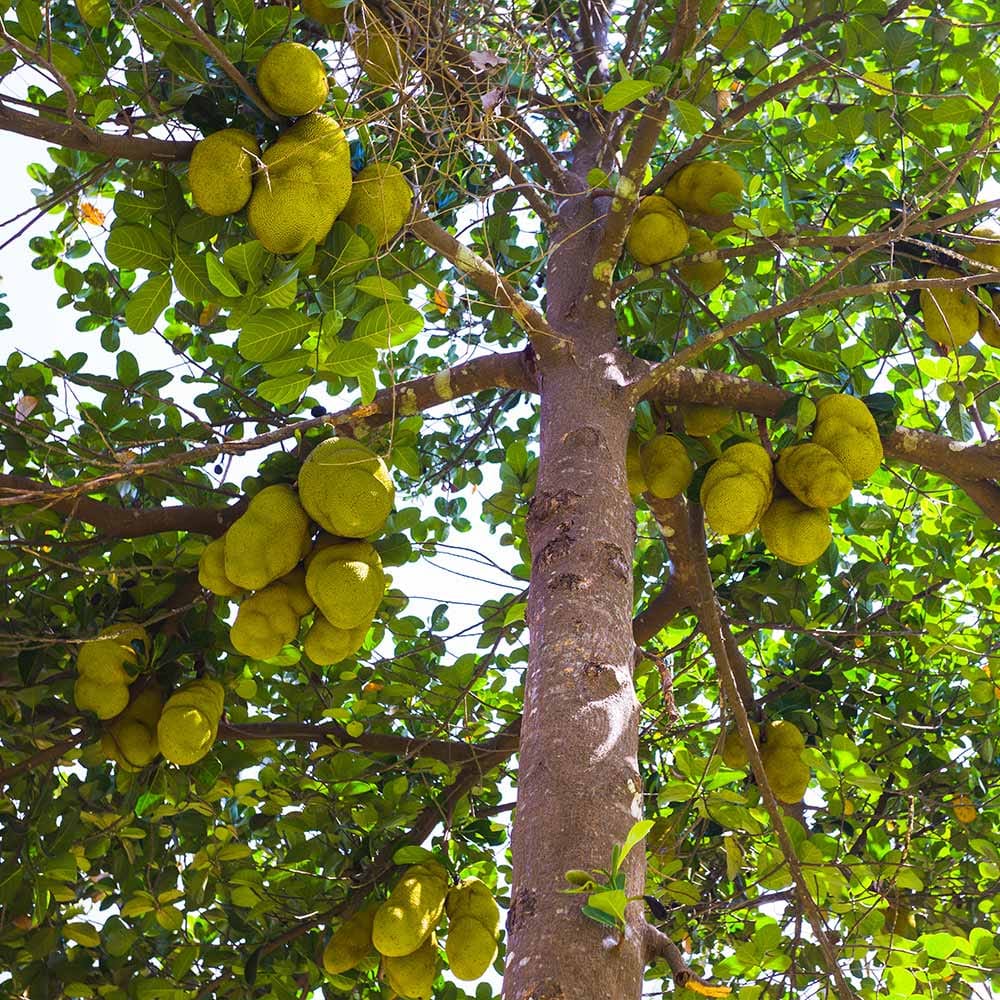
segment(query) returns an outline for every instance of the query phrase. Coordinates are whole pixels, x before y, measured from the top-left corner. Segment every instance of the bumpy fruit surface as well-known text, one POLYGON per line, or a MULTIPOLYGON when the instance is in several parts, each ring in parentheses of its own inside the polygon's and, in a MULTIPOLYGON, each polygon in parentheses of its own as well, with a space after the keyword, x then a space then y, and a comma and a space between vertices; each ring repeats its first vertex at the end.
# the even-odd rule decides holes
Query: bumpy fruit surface
POLYGON ((482 977, 494 962, 497 954, 497 936, 500 920, 499 909, 488 887, 479 879, 471 878, 463 881, 460 885, 449 890, 446 900, 446 909, 449 919, 449 928, 446 943, 446 953, 452 974, 459 980, 474 981, 482 977))
POLYGON ((338 663, 357 653, 363 644, 371 622, 365 622, 353 629, 340 629, 331 624, 318 612, 314 621, 303 641, 303 651, 312 662, 319 666, 326 666, 338 663))
POLYGON ((146 688, 134 696, 121 714, 110 723, 102 736, 101 744, 107 758, 116 762, 125 770, 138 771, 153 761, 159 754, 157 727, 162 708, 162 692, 155 685, 146 688))
POLYGON ((161 753, 167 760, 182 766, 194 764, 209 752, 215 740, 224 702, 224 691, 221 685, 209 679, 199 679, 190 682, 179 689, 169 698, 164 706, 157 725, 157 737, 161 753))
POLYGON ((683 211, 712 215, 724 214, 725 210, 713 205, 713 200, 718 194, 727 193, 738 198, 742 197, 744 186, 742 177, 732 168, 723 162, 707 160, 693 162, 683 167, 671 177, 664 189, 664 195, 683 211))
POLYGON ((196 144, 188 169, 188 182, 197 207, 210 216, 223 216, 240 211, 249 201, 252 191, 252 175, 260 156, 260 146, 254 137, 243 130, 228 128, 211 134, 196 144))
MULTIPOLYGON (((926 334, 937 343, 954 350, 967 343, 977 331, 979 324, 979 313, 973 293, 961 288, 936 290, 921 289, 919 298, 926 334)), ((956 278, 961 276, 949 268, 931 267, 927 274, 927 278, 956 278)))
POLYGON ((373 163, 360 171, 354 179, 350 197, 340 217, 345 222, 352 226, 363 225, 372 233, 379 247, 387 245, 402 228, 409 216, 412 204, 412 189, 397 166, 391 163, 373 163))
MULTIPOLYGON (((739 769, 745 768, 748 764, 748 757, 746 749, 735 726, 731 726, 724 735, 721 751, 721 758, 728 767, 739 769)), ((760 738, 760 728, 756 723, 750 722, 755 741, 759 744, 760 738)))
POLYGON ((351 630, 370 624, 384 593, 385 581, 380 558, 374 548, 365 541, 328 544, 315 550, 307 561, 306 584, 309 594, 327 621, 338 629, 351 630))
POLYGON ((844 394, 833 394, 818 400, 816 404, 817 415, 812 434, 813 442, 827 449, 839 460, 849 475, 855 482, 864 480, 877 470, 883 458, 883 447, 874 418, 864 403, 858 398, 844 394))
POLYGON ((144 628, 134 624, 119 624, 103 630, 96 639, 87 641, 80 646, 76 663, 79 676, 74 685, 74 702, 79 709, 93 712, 101 719, 111 719, 126 708, 129 698, 128 688, 134 678, 126 666, 137 666, 139 657, 135 646, 141 648, 144 660, 150 647, 149 637, 144 628))
POLYGON ((300 6, 304 14, 316 23, 331 27, 345 23, 346 7, 329 7, 321 0, 300 0, 300 6))
POLYGON ((761 754, 766 776, 776 798, 785 803, 792 804, 801 801, 808 787, 810 776, 810 769, 801 759, 801 751, 786 747, 765 745, 761 754))
POLYGON ((351 916, 333 933, 324 950, 322 959, 324 968, 329 974, 336 975, 356 968, 372 950, 372 928, 378 904, 370 904, 351 916))
POLYGON ((654 195, 643 199, 639 204, 626 238, 626 245, 631 255, 638 263, 649 266, 661 263, 679 255, 687 245, 689 237, 688 226, 667 199, 654 195))
POLYGON ((348 438, 330 438, 314 448, 300 469, 298 487, 300 500, 307 513, 325 530, 334 535, 351 538, 361 538, 381 530, 392 508, 395 497, 395 488, 386 464, 381 457, 360 443, 348 438))
POLYGON ((679 408, 683 418, 685 433, 693 437, 708 437, 722 430, 731 422, 734 412, 731 408, 701 404, 684 404, 679 408))
MULTIPOLYGON (((705 293, 712 290, 724 281, 726 274, 726 264, 720 260, 681 264, 678 268, 681 278, 696 290, 705 293)), ((711 239, 703 230, 691 229, 688 249, 688 253, 703 253, 714 250, 715 246, 711 239)))
POLYGON ((686 490, 690 484, 694 473, 694 466, 681 441, 673 435, 664 434, 656 436, 642 446, 640 453, 641 468, 649 492, 660 499, 667 499, 678 496, 686 490))
POLYGON ((398 41, 392 31, 367 8, 351 40, 354 51, 360 65, 370 81, 378 86, 397 89, 403 82, 403 56, 398 41))
POLYGON ((225 535, 214 540, 207 545, 199 558, 198 571, 198 580, 200 585, 218 596, 227 597, 238 597, 245 591, 230 580, 225 573, 225 535))
POLYGON ((1000 326, 995 317, 1000 317, 1000 293, 994 292, 991 297, 991 301, 993 316, 986 312, 980 313, 978 331, 980 336, 985 343, 996 348, 1000 347, 1000 326))
POLYGON ((757 526, 773 495, 773 469, 770 457, 762 446, 749 442, 733 445, 710 467, 702 484, 700 498, 708 525, 719 534, 746 534, 757 526))
POLYGON ((384 956, 394 957, 410 955, 423 945, 441 918, 448 889, 447 872, 434 861, 409 867, 386 901, 378 909, 373 922, 372 938, 375 948, 384 956))
POLYGON ((640 496, 647 490, 647 484, 642 471, 641 456, 641 443, 637 434, 633 431, 629 433, 625 463, 628 492, 634 497, 640 496))
POLYGON ((828 510, 806 506, 793 496, 775 498, 760 520, 760 530, 766 546, 777 557, 793 565, 804 566, 816 561, 827 549, 832 539, 832 534, 828 510))
POLYGON ((430 1000, 433 993, 433 984, 437 974, 438 952, 436 941, 432 932, 423 943, 411 953, 403 956, 384 956, 381 965, 389 986, 398 996, 407 1000, 430 1000))
POLYGON ((310 549, 310 521, 293 488, 286 485, 273 485, 265 488, 254 496, 243 515, 232 524, 226 535, 225 558, 225 576, 234 584, 246 590, 259 590, 290 572, 310 549))
POLYGON ((263 154, 263 169, 257 177, 249 204, 247 218, 253 233, 266 249, 277 254, 297 254, 311 241, 322 243, 349 198, 352 183, 349 148, 344 132, 332 118, 321 114, 311 114, 301 119, 285 131, 263 154))
POLYGON ((257 84, 263 98, 276 113, 290 117, 297 117, 309 114, 320 108, 325 101, 329 91, 326 69, 318 55, 306 46, 295 42, 282 42, 269 49, 260 62, 257 69, 257 84))
POLYGON ((298 635, 301 617, 313 607, 302 581, 302 572, 298 571, 281 579, 248 597, 241 602, 237 616, 230 630, 230 640, 237 651, 255 659, 269 659, 279 654, 284 646, 298 635))
POLYGON ((977 243, 969 250, 964 253, 973 260, 986 265, 986 269, 995 270, 1000 269, 1000 233, 989 228, 976 228, 971 235, 990 240, 990 243, 977 243))
POLYGON ((772 748, 779 747, 787 749, 801 750, 805 748, 805 738, 802 732, 792 723, 786 720, 772 720, 766 724, 764 735, 765 743, 772 748))
POLYGON ((784 448, 777 456, 776 475, 783 485, 800 501, 810 507, 828 509, 840 503, 849 496, 853 487, 852 479, 838 459, 827 449, 812 442, 784 448))

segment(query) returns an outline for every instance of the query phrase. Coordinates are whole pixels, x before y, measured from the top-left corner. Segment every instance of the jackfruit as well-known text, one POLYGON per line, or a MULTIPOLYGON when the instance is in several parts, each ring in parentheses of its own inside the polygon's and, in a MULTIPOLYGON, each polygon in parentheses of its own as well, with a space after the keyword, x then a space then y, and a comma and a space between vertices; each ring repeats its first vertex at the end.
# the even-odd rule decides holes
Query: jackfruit
POLYGON ((802 566, 813 563, 826 551, 832 539, 832 534, 828 510, 807 506, 793 496, 784 496, 774 500, 760 520, 760 530, 766 546, 775 556, 793 565, 802 566))
POLYGON ((965 825, 972 823, 976 818, 978 814, 975 806, 969 796, 964 793, 960 793, 952 800, 951 805, 952 811, 957 821, 965 825))
POLYGON ((916 919, 910 907, 905 903, 891 904, 886 908, 884 922, 884 933, 894 936, 910 939, 917 937, 917 928, 916 919))
POLYGON ((646 492, 647 486, 642 470, 641 459, 641 443, 637 434, 631 430, 628 439, 625 462, 627 486, 629 492, 633 497, 637 497, 646 492))
POLYGON ((312 609, 313 603, 304 587, 302 570, 297 570, 251 595, 241 602, 237 616, 230 630, 230 640, 238 651, 255 659, 266 660, 278 655, 283 647, 298 635, 301 617, 312 609))
POLYGON ((981 338, 986 344, 996 348, 1000 348, 1000 327, 995 317, 1000 317, 1000 293, 994 292, 991 297, 991 301, 993 316, 986 312, 980 313, 978 331, 981 338))
POLYGON ((350 40, 359 64, 371 82, 378 86, 399 89, 404 82, 404 57, 398 41, 392 30, 375 16, 368 8, 364 8, 362 18, 350 40))
POLYGON ((742 177, 731 167, 720 161, 705 160, 687 164, 672 176, 663 189, 663 194, 682 211, 714 215, 724 215, 728 209, 716 207, 712 201, 718 194, 727 193, 739 198, 743 195, 744 185, 742 177))
POLYGON ((850 495, 854 483, 842 464, 829 450, 815 443, 806 443, 788 447, 778 453, 775 470, 778 479, 800 501, 810 507, 828 509, 840 503, 850 495))
POLYGON ((196 144, 188 167, 188 182, 196 205, 205 213, 212 216, 224 216, 240 211, 249 201, 252 191, 252 175, 260 157, 260 146, 254 137, 245 131, 233 128, 227 128, 209 135, 196 144))
POLYGON ((398 996, 407 1000, 430 1000, 433 994, 433 984, 437 974, 438 952, 435 936, 431 933, 421 945, 411 953, 401 956, 384 956, 381 965, 386 979, 390 987, 398 996))
POLYGON ((253 233, 266 249, 275 254, 297 254, 311 241, 321 244, 348 200, 352 184, 349 147, 344 132, 332 118, 320 114, 310 114, 285 130, 263 154, 263 166, 256 180, 249 204, 247 219, 253 233))
POLYGON ((147 659, 150 646, 149 636, 143 627, 135 624, 125 623, 107 627, 94 639, 83 643, 79 648, 76 664, 79 676, 74 686, 74 701, 78 708, 94 712, 101 719, 111 719, 126 708, 129 698, 128 687, 135 678, 126 666, 139 666, 139 655, 135 646, 141 647, 143 662, 147 659))
MULTIPOLYGON (((729 767, 736 769, 746 768, 749 762, 747 752, 738 731, 735 726, 730 726, 724 736, 721 751, 721 757, 724 763, 729 767)), ((751 722, 751 728, 756 743, 760 744, 760 728, 756 723, 751 722)))
POLYGON ((347 6, 333 7, 328 6, 321 0, 300 0, 300 6, 304 14, 315 22, 329 27, 333 27, 345 23, 347 6))
MULTIPOLYGON (((681 264, 678 268, 681 278, 699 292, 708 293, 724 281, 726 274, 726 265, 722 260, 681 264)), ((716 249, 713 241, 702 229, 690 229, 688 253, 704 253, 716 249)))
POLYGON ((767 779, 776 798, 785 803, 796 803, 801 801, 809 784, 810 772, 809 766, 802 761, 800 751, 789 747, 765 745, 761 754, 767 779))
POLYGON ((450 921, 465 917, 473 918, 483 925, 494 938, 500 929, 500 911, 492 893, 486 884, 479 879, 474 877, 465 879, 458 885, 448 890, 445 903, 445 909, 450 921))
POLYGON ((160 754, 156 732, 162 706, 162 694, 159 688, 153 685, 136 694, 121 714, 110 723, 102 735, 101 744, 107 758, 128 771, 138 771, 153 761, 160 754))
POLYGON ((965 255, 975 261, 982 263, 990 270, 1000 270, 1000 233, 992 229, 983 227, 973 230, 971 235, 988 239, 990 243, 976 243, 971 250, 966 251, 965 255))
POLYGON ((375 914, 372 931, 372 943, 381 955, 392 957, 411 955, 426 942, 442 915, 448 888, 448 873, 434 861, 409 867, 386 901, 381 904, 375 914))
POLYGON ((372 950, 372 928, 378 904, 373 903, 366 906, 342 923, 333 934, 325 947, 322 958, 324 968, 330 975, 337 975, 357 967, 372 950))
POLYGON ((693 437, 708 437, 722 430, 731 422, 734 412, 732 408, 702 404, 684 404, 679 407, 683 420, 685 433, 693 437))
POLYGON ((662 499, 668 499, 682 494, 690 485, 694 472, 694 466, 684 446, 677 437, 667 434, 662 434, 654 437, 642 446, 640 452, 641 469, 650 494, 662 499))
POLYGON ((97 29, 101 29, 107 26, 110 22, 112 14, 109 0, 76 0, 77 10, 82 20, 90 27, 97 29))
POLYGON ((497 936, 500 920, 499 909, 488 887, 478 878, 470 878, 449 890, 446 900, 446 909, 449 919, 449 928, 446 943, 446 953, 452 974, 459 980, 472 981, 481 978, 494 962, 497 954, 497 936))
POLYGON ((182 766, 193 764, 206 755, 214 744, 224 704, 224 691, 221 685, 210 679, 199 679, 190 682, 177 690, 167 701, 164 706, 157 725, 157 737, 161 753, 167 760, 182 766))
POLYGON ((687 224, 666 199, 653 195, 643 199, 639 204, 626 238, 626 245, 629 252, 638 263, 645 265, 659 264, 679 255, 687 245, 689 236, 687 224), (656 200, 650 206, 650 198, 656 200))
POLYGON ((756 527, 771 501, 773 493, 773 470, 770 456, 762 446, 749 442, 732 445, 709 468, 701 487, 700 498, 707 523, 716 533, 728 535, 748 533, 756 527))
POLYGON ((227 529, 225 550, 225 576, 235 585, 248 590, 259 590, 290 572, 310 549, 310 521, 293 487, 278 484, 266 487, 253 497, 245 512, 227 529))
POLYGON ((816 404, 817 414, 812 434, 813 442, 827 449, 838 459, 852 479, 857 482, 865 479, 875 472, 883 458, 883 447, 873 415, 860 399, 844 394, 833 394, 818 400, 816 404))
POLYGON ((352 630, 370 624, 384 593, 385 581, 381 561, 375 549, 366 541, 329 544, 315 549, 307 561, 306 584, 309 594, 329 624, 339 629, 352 630))
POLYGON ((372 163, 360 171, 354 179, 350 197, 340 217, 345 222, 353 227, 363 225, 374 235, 378 248, 387 245, 403 227, 409 216, 412 204, 412 189, 397 166, 391 163, 372 163))
POLYGON ((318 666, 326 666, 336 664, 353 655, 362 647, 371 622, 364 622, 355 628, 346 630, 332 625, 318 612, 314 621, 303 641, 303 651, 308 658, 318 666))
POLYGON ((773 748, 781 748, 797 750, 805 749, 805 738, 801 731, 792 723, 786 720, 772 720, 767 723, 764 733, 765 744, 773 748))
POLYGON ((244 593, 243 589, 234 584, 225 576, 225 535, 209 543, 202 552, 198 566, 198 579, 200 586, 219 596, 226 597, 237 597, 244 593))
POLYGON ((273 111, 288 117, 300 117, 314 112, 323 105, 329 92, 326 69, 320 57, 311 49, 297 42, 282 42, 269 49, 259 63, 257 69, 257 84, 261 94, 273 111))
POLYGON ((308 456, 300 469, 298 483, 299 498, 307 513, 325 530, 335 535, 351 538, 361 538, 381 530, 392 508, 395 497, 395 488, 387 467, 382 458, 359 442, 346 438, 331 438, 320 443, 308 456))
MULTIPOLYGON (((934 290, 921 289, 919 297, 926 335, 939 344, 954 349, 966 344, 977 331, 979 324, 979 314, 974 295, 964 288, 934 290)), ((934 266, 927 273, 927 278, 960 278, 958 273, 947 268, 934 266)))

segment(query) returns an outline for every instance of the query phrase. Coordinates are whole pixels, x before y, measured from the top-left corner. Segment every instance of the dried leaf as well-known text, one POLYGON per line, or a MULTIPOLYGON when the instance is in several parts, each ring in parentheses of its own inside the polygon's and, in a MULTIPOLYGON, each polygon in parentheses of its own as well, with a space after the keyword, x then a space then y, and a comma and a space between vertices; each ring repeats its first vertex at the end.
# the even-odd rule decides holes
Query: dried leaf
POLYGON ((468 54, 468 58, 476 71, 488 71, 507 64, 508 60, 491 52, 485 51, 473 51, 468 54))
POLYGON ((442 315, 446 314, 450 308, 450 297, 447 289, 439 288, 434 291, 433 301, 442 315))
POLYGON ((29 395, 21 395, 18 400, 15 406, 15 419, 18 424, 27 419, 35 409, 39 402, 39 398, 29 395))
POLYGON ((103 225, 105 218, 105 213, 100 210, 90 202, 83 202, 80 207, 80 215, 82 220, 93 225, 103 225))
POLYGON ((712 998, 719 998, 727 996, 732 992, 731 988, 727 986, 712 986, 702 982, 698 979, 692 978, 684 985, 687 989, 700 995, 712 998))

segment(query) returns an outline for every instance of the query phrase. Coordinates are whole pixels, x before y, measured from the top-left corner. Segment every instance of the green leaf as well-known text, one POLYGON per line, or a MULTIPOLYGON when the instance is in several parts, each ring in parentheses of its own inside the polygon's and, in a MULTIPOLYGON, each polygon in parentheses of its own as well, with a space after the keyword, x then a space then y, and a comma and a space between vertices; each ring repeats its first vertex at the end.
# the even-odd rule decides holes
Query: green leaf
POLYGON ((205 254, 189 251, 179 253, 174 261, 172 272, 174 283, 179 293, 186 299, 194 303, 216 301, 219 297, 219 293, 209 278, 205 254))
POLYGON ((405 296, 401 289, 393 282, 379 276, 371 276, 360 279, 355 285, 355 290, 386 301, 395 300, 404 300, 405 296))
POLYGON ((223 262, 231 272, 250 284, 255 285, 259 282, 265 269, 272 257, 259 241, 253 240, 230 247, 223 253, 223 262))
POLYGON ((66 924, 63 928, 63 933, 66 938, 84 947, 93 948, 100 947, 101 939, 99 929, 88 923, 77 922, 66 924))
POLYGON ((362 317, 354 331, 352 341, 368 341, 380 348, 396 347, 406 343, 422 331, 424 323, 424 317, 417 309, 405 302, 387 302, 376 306, 362 317))
POLYGON ((241 295, 241 288, 225 264, 213 254, 206 254, 204 258, 206 264, 208 277, 212 284, 225 296, 233 297, 241 295))
POLYGON ((40 38, 43 26, 42 5, 35 0, 18 0, 16 8, 18 26, 22 35, 30 42, 35 42, 40 38))
POLYGON ((172 280, 169 274, 159 274, 152 276, 134 292, 125 307, 125 320, 131 330, 138 334, 148 332, 155 324, 160 315, 169 306, 172 287, 172 280))
POLYGON ((376 350, 368 343, 338 341, 321 357, 320 374, 327 373, 326 377, 339 376, 355 377, 364 372, 373 370, 379 361, 376 350))
POLYGON ((584 904, 581 908, 581 913, 590 919, 603 925, 616 928, 620 926, 618 921, 612 915, 594 907, 584 904))
POLYGON ((698 107, 686 101, 678 99, 671 102, 671 113, 673 118, 684 132, 689 135, 698 135, 707 130, 708 124, 706 117, 698 107))
POLYGON ((622 844, 618 867, 627 857, 634 847, 642 841, 654 824, 653 820, 642 820, 636 822, 629 832, 623 844, 622 844))
POLYGON ((893 967, 886 972, 886 979, 890 996, 903 997, 909 997, 914 991, 916 987, 916 978, 909 970, 901 967, 893 967))
POLYGON ((183 78, 201 83, 207 83, 207 77, 205 71, 205 56, 200 50, 192 46, 173 41, 167 47, 163 55, 163 63, 183 78))
POLYGON ((257 393, 263 398, 276 405, 283 405, 294 402, 299 399, 308 388, 312 381, 312 373, 286 375, 261 382, 257 388, 257 393))
POLYGON ((113 226, 105 245, 105 253, 108 260, 115 266, 131 270, 144 269, 155 272, 166 270, 171 262, 172 254, 169 247, 164 245, 150 228, 133 224, 113 226))
POLYGON ((647 80, 632 79, 620 81, 612 86, 602 99, 602 105, 605 111, 615 112, 623 109, 633 102, 641 98, 654 89, 655 84, 647 80))
POLYGON ((625 910, 628 903, 628 895, 622 890, 605 890, 590 894, 587 898, 587 906, 593 909, 610 915, 618 926, 624 925, 625 910))
POLYGON ((431 851, 425 848, 413 845, 400 848, 393 854, 393 863, 396 865, 407 865, 418 864, 430 861, 437 861, 437 856, 431 851))
POLYGON ((243 324, 237 343, 237 350, 248 361, 261 362, 277 359, 302 341, 312 326, 312 319, 294 310, 267 309, 250 318, 243 324))

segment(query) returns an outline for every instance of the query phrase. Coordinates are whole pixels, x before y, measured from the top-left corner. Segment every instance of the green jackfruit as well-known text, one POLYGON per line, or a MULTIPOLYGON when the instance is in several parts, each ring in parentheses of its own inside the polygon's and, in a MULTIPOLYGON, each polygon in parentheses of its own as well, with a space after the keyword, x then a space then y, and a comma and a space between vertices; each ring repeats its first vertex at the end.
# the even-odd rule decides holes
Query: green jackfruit
POLYGON ((112 13, 109 0, 76 0, 77 10, 82 20, 90 27, 97 29, 102 29, 110 23, 112 13))
POLYGON ((890 904, 886 909, 884 920, 884 933, 894 936, 912 939, 917 937, 917 925, 915 916, 907 903, 890 904))
POLYGON ((802 801, 810 780, 810 768, 801 760, 801 751, 786 747, 765 745, 761 754, 767 780, 776 798, 780 801, 791 804, 802 801))
POLYGON ((315 22, 328 27, 333 27, 345 23, 347 6, 329 7, 321 0, 300 0, 300 6, 304 14, 315 22))
POLYGON ((437 974, 438 952, 435 936, 431 933, 421 945, 411 953, 401 956, 383 956, 381 966, 386 979, 390 987, 398 996, 407 1000, 430 1000, 433 994, 433 984, 437 974))
POLYGON ((449 921, 446 953, 452 974, 459 980, 472 981, 480 979, 494 962, 497 954, 497 936, 500 920, 499 909, 489 888, 478 878, 470 878, 449 890, 445 903, 449 921))
POLYGON ((198 579, 200 586, 219 596, 226 597, 237 597, 243 594, 244 590, 233 583, 225 576, 225 535, 209 543, 202 552, 198 566, 198 579))
MULTIPOLYGON (((747 767, 749 761, 746 749, 738 731, 735 726, 730 726, 724 735, 721 751, 722 760, 727 766, 736 769, 742 769, 747 767)), ((755 742, 760 743, 760 728, 755 722, 750 723, 755 742)))
POLYGON ((403 227, 410 213, 412 202, 412 189, 397 166, 391 163, 372 163, 360 171, 354 179, 350 197, 340 217, 345 222, 353 227, 363 225, 374 235, 378 247, 386 246, 403 227))
POLYGON ((360 443, 348 438, 331 438, 321 443, 308 455, 299 472, 298 489, 301 502, 308 514, 325 530, 334 535, 351 538, 361 538, 381 530, 392 508, 395 497, 395 488, 387 467, 381 457, 360 443))
POLYGON ((144 663, 150 648, 150 639, 144 628, 136 624, 124 623, 105 628, 97 638, 83 643, 79 648, 76 664, 79 676, 74 686, 74 702, 79 709, 93 712, 101 719, 113 718, 125 709, 129 700, 129 687, 135 676, 126 667, 139 667, 139 654, 136 647, 141 649, 144 663))
MULTIPOLYGON (((922 289, 919 296, 920 306, 926 334, 937 343, 952 349, 956 349, 968 342, 977 331, 979 324, 979 314, 974 293, 961 288, 936 290, 922 289)), ((927 278, 956 278, 961 276, 956 272, 944 267, 931 267, 927 273, 927 278)))
POLYGON ((829 510, 807 506, 793 496, 784 496, 774 500, 760 520, 760 528, 763 539, 769 551, 782 560, 793 565, 802 566, 813 563, 826 551, 832 539, 829 510))
POLYGON ((356 968, 372 950, 372 928, 378 904, 369 904, 342 923, 333 934, 325 947, 322 958, 324 968, 330 975, 337 975, 356 968))
POLYGON ((1000 348, 1000 327, 995 317, 1000 317, 1000 293, 993 292, 991 298, 993 316, 986 312, 980 313, 978 331, 981 338, 986 344, 996 348, 1000 348))
POLYGON ((155 685, 146 688, 134 696, 126 708, 108 726, 102 735, 101 744, 107 758, 115 762, 125 770, 138 771, 153 761, 159 754, 157 727, 162 708, 162 692, 155 685))
POLYGON ((771 501, 773 494, 773 469, 770 456, 762 446, 749 442, 736 444, 725 450, 719 459, 711 465, 702 483, 700 497, 706 521, 715 532, 725 535, 748 533, 756 527, 771 501))
POLYGON ((983 227, 973 230, 971 235, 991 240, 987 243, 977 243, 965 253, 971 259, 986 265, 986 269, 993 270, 1000 270, 1000 233, 990 228, 983 227))
POLYGON ((405 81, 403 52, 395 35, 370 9, 365 7, 351 39, 351 43, 359 64, 371 82, 378 86, 395 89, 399 89, 405 81))
POLYGON ((500 911, 492 893, 486 884, 479 879, 474 877, 465 879, 459 885, 449 889, 445 904, 445 909, 450 921, 465 917, 473 918, 483 925, 494 938, 500 929, 500 911))
POLYGON ((626 475, 628 491, 633 497, 637 497, 646 492, 647 486, 642 470, 641 455, 641 443, 637 434, 631 430, 628 439, 626 457, 626 475))
POLYGON ((266 249, 277 254, 297 254, 311 241, 321 244, 348 200, 352 184, 349 147, 343 131, 331 117, 312 113, 285 130, 263 154, 263 167, 257 177, 249 204, 247 219, 253 233, 266 249))
POLYGON ((708 437, 722 430, 731 422, 734 412, 731 408, 725 407, 701 404, 683 404, 679 408, 683 418, 685 433, 693 437, 708 437))
POLYGON ((638 263, 645 265, 659 264, 679 255, 687 245, 689 236, 687 225, 666 199, 654 195, 643 199, 639 204, 626 238, 626 246, 629 252, 638 263), (651 206, 650 199, 657 199, 651 206))
POLYGON ((241 602, 237 616, 230 630, 230 640, 238 651, 255 659, 266 660, 278 655, 283 647, 298 635, 301 617, 314 606, 304 587, 302 570, 298 570, 258 591, 241 602))
POLYGON ((310 521, 292 486, 273 485, 265 488, 253 497, 246 510, 227 530, 225 550, 225 577, 235 585, 247 590, 259 590, 290 572, 310 549, 310 521))
POLYGON ((637 206, 633 220, 641 218, 649 214, 677 214, 677 207, 666 198, 659 195, 649 195, 642 198, 637 206))
POLYGON ((252 175, 260 157, 260 146, 253 136, 240 129, 228 128, 211 134, 196 144, 188 169, 188 182, 196 205, 205 213, 212 216, 224 216, 240 211, 249 201, 252 191, 252 175))
POLYGON ((738 198, 742 197, 744 186, 742 177, 731 167, 720 161, 705 160, 691 163, 683 167, 672 176, 663 189, 664 195, 682 211, 713 215, 721 215, 728 211, 713 204, 713 199, 724 192, 738 198))
POLYGON ((682 494, 689 486, 693 477, 694 466, 681 441, 673 435, 662 434, 654 437, 643 445, 640 452, 641 468, 648 492, 661 499, 668 499, 682 494))
POLYGON ((306 584, 310 595, 324 617, 331 625, 339 629, 352 630, 370 624, 384 593, 385 580, 380 559, 375 549, 366 542, 352 542, 327 544, 314 550, 307 561, 306 584))
MULTIPOLYGON (((698 292, 707 293, 722 283, 726 275, 726 265, 722 260, 681 264, 678 268, 681 278, 698 292)), ((703 230, 691 229, 688 249, 688 253, 704 253, 716 249, 712 240, 703 230)))
POLYGON ((336 664, 353 655, 362 647, 371 622, 365 622, 353 629, 345 630, 332 625, 318 612, 314 621, 303 641, 303 651, 312 662, 319 666, 326 666, 336 664))
POLYGON ((281 42, 268 50, 257 66, 257 82, 261 95, 273 111, 288 117, 298 117, 310 114, 320 108, 326 100, 329 90, 326 69, 320 57, 307 46, 294 42, 281 42))
POLYGON ((852 479, 838 459, 827 449, 813 442, 787 447, 778 453, 775 471, 779 480, 800 501, 810 507, 828 509, 840 503, 850 495, 853 487, 852 479))
POLYGON ((448 875, 438 863, 430 862, 409 867, 386 901, 379 906, 374 919, 372 937, 375 948, 384 956, 395 957, 411 955, 426 942, 439 921, 442 914, 448 889, 448 875))
POLYGON ((781 748, 799 750, 804 749, 806 744, 804 735, 794 724, 786 720, 771 720, 766 725, 764 735, 766 745, 772 748, 781 748))
POLYGON ((817 415, 812 434, 812 442, 828 449, 841 463, 854 482, 864 480, 877 470, 883 458, 883 447, 873 415, 860 399, 844 394, 833 394, 822 398, 816 402, 817 415))
POLYGON ((223 708, 224 690, 217 682, 207 679, 199 679, 182 686, 165 703, 157 725, 157 737, 161 753, 167 760, 182 766, 193 764, 206 755, 214 744, 223 708))

